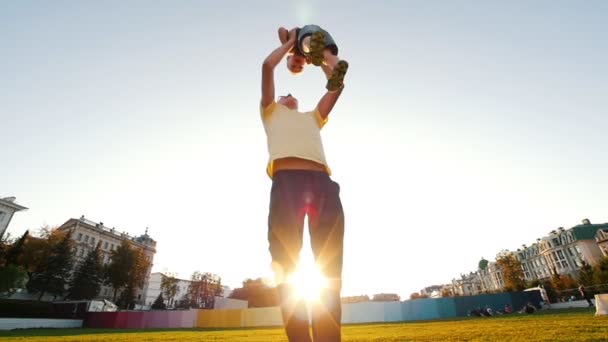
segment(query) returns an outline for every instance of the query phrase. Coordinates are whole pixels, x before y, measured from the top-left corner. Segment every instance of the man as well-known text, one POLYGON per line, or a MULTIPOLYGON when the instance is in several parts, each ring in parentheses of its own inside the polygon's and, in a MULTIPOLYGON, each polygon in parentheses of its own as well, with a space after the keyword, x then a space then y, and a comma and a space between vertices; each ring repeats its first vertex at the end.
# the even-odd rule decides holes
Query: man
POLYGON ((578 288, 579 292, 581 295, 581 297, 587 301, 589 307, 590 307, 594 306, 587 291, 586 290, 585 286, 581 283, 579 283, 579 287, 578 288))
POLYGON ((312 336, 315 341, 341 341, 341 308, 340 297, 343 251, 344 215, 339 195, 339 185, 330 179, 330 170, 325 158, 320 132, 344 87, 325 94, 312 112, 298 112, 298 100, 290 94, 281 97, 275 102, 274 70, 296 42, 296 31, 291 30, 288 40, 270 54, 263 63, 262 78, 261 115, 267 137, 269 156, 267 172, 272 181, 268 226, 269 247, 281 301, 281 310, 286 333, 290 341, 311 341, 305 300, 296 296, 292 286, 286 281, 296 268, 302 243, 304 215, 308 215, 311 245, 318 269, 328 279, 328 285, 321 295, 320 302, 312 308, 312 336))

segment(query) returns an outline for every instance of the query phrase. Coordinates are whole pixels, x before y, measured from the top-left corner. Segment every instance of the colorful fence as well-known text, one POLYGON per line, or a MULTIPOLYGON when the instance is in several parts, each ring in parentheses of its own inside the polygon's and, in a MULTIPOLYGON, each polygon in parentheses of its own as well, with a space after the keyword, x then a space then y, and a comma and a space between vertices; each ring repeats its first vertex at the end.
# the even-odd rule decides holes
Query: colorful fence
MULTIPOLYGON (((466 316, 471 309, 488 306, 495 311, 502 310, 507 303, 515 310, 519 309, 529 302, 539 307, 541 298, 538 290, 529 292, 507 293, 472 296, 431 299, 420 299, 401 302, 364 302, 352 304, 343 304, 342 309, 342 324, 359 323, 388 322, 426 320, 466 316)), ((281 312, 277 306, 268 308, 232 309, 223 310, 151 311, 97 312, 88 313, 84 326, 91 328, 121 328, 125 329, 158 328, 228 328, 249 327, 282 326, 281 312)))

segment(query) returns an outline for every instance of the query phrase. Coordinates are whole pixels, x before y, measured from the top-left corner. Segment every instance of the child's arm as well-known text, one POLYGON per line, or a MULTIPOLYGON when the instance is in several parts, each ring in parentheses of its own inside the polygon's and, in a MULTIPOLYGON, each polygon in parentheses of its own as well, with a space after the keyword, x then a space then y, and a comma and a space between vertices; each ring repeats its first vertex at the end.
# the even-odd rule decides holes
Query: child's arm
POLYGON ((339 90, 335 91, 328 92, 322 97, 317 106, 317 109, 323 119, 327 118, 340 96, 344 87, 343 85, 339 90))
POLYGON ((263 63, 262 70, 262 89, 261 106, 266 107, 273 102, 275 97, 274 80, 274 69, 287 53, 293 45, 295 41, 295 31, 291 32, 290 33, 288 41, 270 53, 263 63))
MULTIPOLYGON (((289 39, 291 32, 296 30, 296 28, 289 30, 281 26, 278 30, 278 36, 281 44, 285 44, 289 39)), ((295 40, 294 43, 292 47, 290 48, 289 53, 293 53, 295 48, 295 40)))

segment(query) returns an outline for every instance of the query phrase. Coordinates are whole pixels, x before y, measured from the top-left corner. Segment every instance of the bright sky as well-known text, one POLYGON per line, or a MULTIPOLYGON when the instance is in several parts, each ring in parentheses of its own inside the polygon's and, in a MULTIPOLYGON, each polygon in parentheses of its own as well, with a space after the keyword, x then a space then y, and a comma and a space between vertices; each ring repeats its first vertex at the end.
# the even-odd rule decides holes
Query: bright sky
MULTIPOLYGON (((196 270, 218 273, 226 284, 235 288, 247 277, 270 276, 270 258, 267 248, 267 216, 270 182, 264 171, 268 152, 259 113, 261 62, 278 45, 277 26, 321 25, 332 33, 350 67, 345 90, 322 133, 334 180, 341 184, 346 220, 343 296, 394 292, 406 297, 425 286, 443 283, 475 269, 481 256, 492 260, 501 249, 515 249, 561 226, 569 228, 588 217, 593 223, 608 222, 608 43, 608 1, 537 1, 280 1, 159 1, 5 1, 0 3, 0 134, 4 147, 0 162, 0 196, 17 196, 18 203, 31 209, 16 214, 8 231, 15 236, 45 224, 56 225, 84 214, 89 219, 139 235, 147 228, 158 244, 153 271, 171 271, 186 279, 196 270)), ((301 110, 312 110, 325 90, 322 72, 312 67, 293 77, 281 64, 276 71, 277 95, 289 92, 299 98, 301 110)))

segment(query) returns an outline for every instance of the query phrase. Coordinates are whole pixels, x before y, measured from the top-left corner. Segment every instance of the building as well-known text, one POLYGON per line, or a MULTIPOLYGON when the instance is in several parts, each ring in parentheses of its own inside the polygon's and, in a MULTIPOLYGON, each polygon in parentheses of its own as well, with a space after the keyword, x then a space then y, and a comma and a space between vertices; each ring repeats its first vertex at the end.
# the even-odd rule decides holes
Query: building
MULTIPOLYGON (((165 276, 170 276, 164 274, 160 272, 155 272, 150 275, 148 290, 146 291, 145 305, 150 306, 153 304, 161 292, 161 288, 162 278, 165 276)), ((184 297, 188 293, 188 289, 191 283, 190 280, 181 279, 177 278, 178 279, 176 295, 172 298, 165 298, 163 297, 165 305, 169 308, 175 307, 184 297)))
MULTIPOLYGON (((608 256, 608 223, 600 224, 592 224, 588 219, 584 219, 581 224, 568 229, 561 227, 552 231, 546 236, 538 239, 531 246, 524 245, 512 253, 520 261, 526 282, 551 279, 553 271, 561 275, 570 275, 576 278, 583 261, 591 265, 595 265, 604 257, 608 256)), ((452 281, 455 293, 459 295, 471 295, 501 291, 505 286, 500 267, 494 262, 488 262, 482 259, 480 262, 478 271, 470 273, 452 281)))
POLYGON ((488 262, 484 268, 480 267, 477 272, 479 276, 480 280, 481 290, 482 293, 492 293, 500 291, 504 286, 504 280, 502 275, 502 271, 495 262, 488 262))
POLYGON ((0 238, 2 238, 8 227, 14 214, 19 211, 25 210, 29 209, 23 206, 22 206, 15 203, 16 197, 5 197, 0 199, 0 238))
MULTIPOLYGON (((118 232, 115 228, 111 228, 104 226, 103 222, 97 223, 89 220, 82 216, 78 219, 71 218, 57 229, 61 231, 72 231, 72 238, 75 242, 75 259, 74 268, 86 258, 87 254, 95 248, 98 242, 100 245, 100 249, 103 265, 110 263, 111 252, 117 248, 123 241, 128 241, 132 247, 143 251, 150 264, 144 284, 143 288, 137 289, 135 297, 138 304, 144 304, 149 285, 150 277, 150 273, 153 263, 153 259, 156 252, 156 242, 146 232, 138 237, 132 236, 125 232, 118 232)), ((105 299, 110 301, 114 301, 114 292, 112 287, 103 285, 97 299, 105 299)))
POLYGON ((598 246, 604 257, 608 257, 608 228, 600 228, 596 233, 595 239, 598 246))
POLYGON ((444 296, 452 296, 455 292, 453 283, 449 284, 436 285, 428 286, 420 290, 419 294, 423 297, 434 298, 440 298, 444 296))
POLYGON ((353 303, 366 302, 370 301, 370 299, 368 295, 361 295, 357 296, 349 296, 341 297, 341 302, 342 304, 353 303))
MULTIPOLYGON (((149 285, 146 293, 145 304, 146 306, 150 306, 155 302, 161 291, 162 278, 166 276, 172 276, 161 272, 155 272, 150 275, 149 285)), ((187 294, 192 281, 184 279, 176 278, 178 281, 176 295, 172 298, 167 298, 163 295, 164 302, 167 308, 173 308, 179 305, 179 302, 182 301, 187 294)), ((222 295, 215 298, 228 298, 232 292, 231 287, 222 284, 222 295)))
POLYGON ((461 274, 460 279, 453 279, 452 284, 453 290, 455 295, 462 296, 468 296, 478 294, 482 292, 481 279, 480 275, 476 272, 471 272, 468 274, 461 274))
POLYGON ((378 301, 382 302, 391 301, 400 301, 400 296, 394 293, 382 293, 378 294, 375 294, 373 297, 372 301, 378 301))
POLYGON ((583 261, 591 265, 597 264, 604 256, 597 240, 598 234, 605 229, 608 229, 608 223, 600 224, 593 224, 586 218, 581 224, 568 229, 561 227, 556 230, 551 231, 547 236, 539 239, 529 247, 524 245, 514 253, 518 260, 521 262, 525 278, 528 281, 550 278, 553 272, 563 275, 569 274, 576 277, 583 261))

